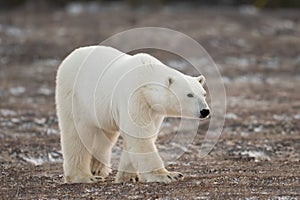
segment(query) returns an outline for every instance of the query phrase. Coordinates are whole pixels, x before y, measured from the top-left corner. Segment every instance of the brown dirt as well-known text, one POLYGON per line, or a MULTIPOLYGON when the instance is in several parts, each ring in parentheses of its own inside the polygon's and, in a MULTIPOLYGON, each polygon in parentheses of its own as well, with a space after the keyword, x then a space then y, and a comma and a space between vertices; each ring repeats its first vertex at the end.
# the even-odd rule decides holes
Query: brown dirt
MULTIPOLYGON (((79 15, 71 15, 61 10, 50 12, 32 12, 22 9, 0 13, 0 145, 1 178, 0 189, 0 199, 59 199, 82 198, 113 199, 145 199, 283 199, 298 199, 300 195, 300 96, 299 92, 300 82, 300 18, 299 11, 287 10, 262 11, 256 14, 246 14, 237 9, 206 8, 181 9, 175 8, 155 11, 145 10, 130 10, 124 6, 118 12, 107 8, 95 13, 83 13, 79 15), (185 176, 185 180, 169 184, 156 183, 118 184, 113 183, 114 171, 105 182, 94 184, 63 184, 62 160, 57 121, 54 104, 55 73, 61 60, 74 48, 98 43, 113 34, 130 28, 143 26, 160 26, 175 29, 189 35, 201 43, 219 66, 225 82, 227 97, 227 115, 223 133, 213 150, 206 158, 200 158, 196 151, 203 137, 206 123, 201 128, 190 150, 179 159, 168 166, 169 170, 181 171, 185 176)), ((161 146, 166 139, 161 137, 158 142, 161 146)))

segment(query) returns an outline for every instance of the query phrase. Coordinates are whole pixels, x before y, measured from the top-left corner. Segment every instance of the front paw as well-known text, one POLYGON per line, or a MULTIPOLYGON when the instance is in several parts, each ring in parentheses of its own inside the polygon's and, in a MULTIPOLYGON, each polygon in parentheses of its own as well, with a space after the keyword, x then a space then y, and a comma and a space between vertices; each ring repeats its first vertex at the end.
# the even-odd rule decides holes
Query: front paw
POLYGON ((157 171, 141 174, 141 181, 144 182, 161 182, 168 183, 183 179, 183 175, 181 173, 177 172, 169 172, 166 170, 157 170, 157 171))
POLYGON ((139 177, 137 173, 132 173, 128 172, 118 171, 117 175, 116 176, 115 182, 117 183, 132 182, 134 183, 139 181, 139 177))

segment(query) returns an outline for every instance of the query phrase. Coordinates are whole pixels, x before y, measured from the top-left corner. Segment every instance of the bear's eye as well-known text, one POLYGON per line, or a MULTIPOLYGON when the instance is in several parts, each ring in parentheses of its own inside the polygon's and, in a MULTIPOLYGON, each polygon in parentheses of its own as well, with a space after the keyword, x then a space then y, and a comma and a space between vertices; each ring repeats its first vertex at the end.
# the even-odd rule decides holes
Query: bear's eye
POLYGON ((186 95, 191 98, 195 96, 191 93, 190 93, 186 95))

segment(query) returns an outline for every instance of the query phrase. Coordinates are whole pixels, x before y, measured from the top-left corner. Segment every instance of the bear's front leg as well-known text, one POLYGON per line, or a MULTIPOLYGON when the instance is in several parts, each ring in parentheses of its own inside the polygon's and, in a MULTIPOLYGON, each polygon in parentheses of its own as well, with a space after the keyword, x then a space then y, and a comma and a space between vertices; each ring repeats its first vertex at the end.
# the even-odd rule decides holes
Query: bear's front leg
MULTIPOLYGON (((154 143, 156 138, 157 137, 145 138, 138 138, 126 135, 125 137, 123 136, 126 147, 123 151, 122 156, 126 155, 132 163, 133 168, 137 169, 141 182, 162 182, 167 183, 178 180, 183 179, 183 175, 178 172, 170 172, 167 170, 165 168, 162 160, 158 153, 157 149, 154 143)), ((122 164, 120 162, 120 167, 122 164)), ((122 162, 122 157, 121 160, 122 162)))
POLYGON ((123 149, 120 161, 119 167, 115 180, 116 183, 133 182, 138 182, 139 180, 139 176, 136 169, 134 167, 129 156, 128 151, 126 145, 126 144, 124 141, 123 148, 123 149))

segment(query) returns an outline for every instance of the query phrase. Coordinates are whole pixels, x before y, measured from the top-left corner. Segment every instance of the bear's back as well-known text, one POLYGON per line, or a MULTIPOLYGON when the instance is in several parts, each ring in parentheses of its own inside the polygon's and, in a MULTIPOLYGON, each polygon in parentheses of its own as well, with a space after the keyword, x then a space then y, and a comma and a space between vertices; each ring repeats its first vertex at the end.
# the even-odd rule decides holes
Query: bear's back
POLYGON ((82 87, 87 87, 91 84, 95 84, 97 80, 108 68, 110 63, 119 56, 123 55, 125 54, 113 48, 104 46, 90 46, 86 47, 82 47, 75 50, 64 59, 58 70, 57 77, 57 83, 61 85, 65 90, 73 89, 74 83, 78 81, 82 87))

